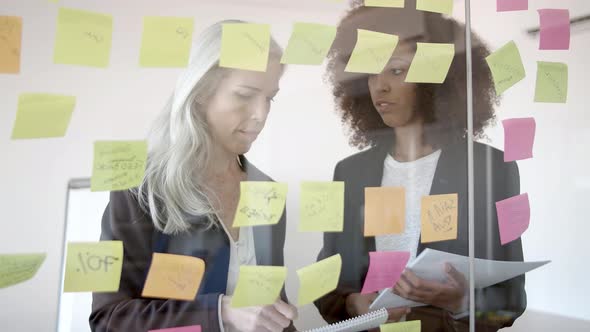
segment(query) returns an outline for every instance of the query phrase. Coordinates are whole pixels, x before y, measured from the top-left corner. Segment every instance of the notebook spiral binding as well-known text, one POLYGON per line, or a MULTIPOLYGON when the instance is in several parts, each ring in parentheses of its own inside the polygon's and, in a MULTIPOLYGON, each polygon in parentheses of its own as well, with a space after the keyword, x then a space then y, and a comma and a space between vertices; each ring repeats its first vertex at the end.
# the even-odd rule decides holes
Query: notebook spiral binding
POLYGON ((381 309, 374 311, 368 313, 360 316, 336 323, 332 324, 322 327, 304 331, 302 332, 355 332, 362 331, 378 327, 386 322, 388 317, 388 313, 385 308, 381 308, 381 309))

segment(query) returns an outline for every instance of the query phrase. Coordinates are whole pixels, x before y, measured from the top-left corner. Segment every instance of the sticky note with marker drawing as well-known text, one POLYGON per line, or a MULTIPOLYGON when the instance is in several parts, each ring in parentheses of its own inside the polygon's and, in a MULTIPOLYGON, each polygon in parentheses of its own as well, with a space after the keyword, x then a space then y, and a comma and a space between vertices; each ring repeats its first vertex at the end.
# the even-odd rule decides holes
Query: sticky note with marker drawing
POLYGON ((304 232, 341 232, 343 228, 344 202, 344 182, 302 182, 300 196, 300 218, 299 231, 304 232))
POLYGON ((498 224, 500 235, 501 244, 503 245, 511 242, 517 239, 528 229, 530 221, 530 208, 528 194, 526 193, 497 202, 496 203, 496 207, 498 219, 498 224))
POLYGON ((297 22, 293 24, 293 29, 287 46, 280 63, 289 64, 320 65, 326 56, 336 36, 336 27, 322 24, 297 22))
POLYGON ((18 101, 18 108, 12 134, 12 139, 54 138, 57 137, 63 137, 66 133, 76 102, 76 98, 72 96, 68 96, 52 94, 34 93, 26 93, 20 95, 18 101))
POLYGON ((528 0, 497 0, 497 11, 500 12, 511 11, 515 11, 528 10, 528 0))
POLYGON ((188 64, 194 26, 194 18, 172 17, 143 17, 143 31, 139 62, 142 67, 186 67, 188 64))
POLYGON ((94 154, 93 169, 91 181, 91 191, 110 191, 123 190, 135 187, 141 184, 145 171, 147 155, 147 141, 98 141, 94 143, 94 154))
POLYGON ((274 303, 280 296, 281 288, 282 290, 287 274, 287 268, 283 266, 240 266, 238 281, 231 302, 231 306, 235 308, 268 305, 274 303))
POLYGON ((531 158, 533 157, 533 150, 536 127, 536 122, 534 118, 529 117, 527 118, 516 118, 503 120, 502 122, 504 129, 504 161, 506 162, 531 158))
POLYGON ((410 257, 410 252, 404 251, 379 251, 375 252, 369 252, 370 261, 368 270, 361 293, 364 294, 376 292, 386 288, 390 288, 395 286, 406 266, 410 257))
POLYGON ((300 269, 297 272, 299 279, 298 305, 303 305, 311 303, 317 299, 334 290, 337 286, 339 281, 342 265, 341 255, 337 254, 300 269))
POLYGON ((537 61, 537 70, 536 87, 534 101, 536 102, 549 103, 567 103, 568 87, 568 67, 565 63, 537 61))
POLYGON ((457 238, 458 204, 458 194, 444 194, 442 195, 432 195, 423 197, 421 203, 421 242, 425 243, 449 240, 453 240, 457 238))
POLYGON ((46 254, 42 253, 37 253, 35 254, 0 254, 0 289, 15 285, 26 281, 33 278, 46 258, 46 254))
POLYGON ((540 18, 540 37, 539 50, 568 50, 570 46, 570 19, 569 10, 565 9, 540 9, 538 11, 540 18))
POLYGON ((453 10, 453 0, 417 0, 416 5, 416 9, 424 11, 441 13, 451 15, 453 10))
POLYGON ((401 187, 366 187, 365 192, 364 223, 364 236, 373 236, 391 234, 399 234, 403 232, 405 226, 406 208, 405 189, 401 187))
POLYGON ((359 29, 357 31, 357 40, 356 44, 345 69, 346 72, 361 73, 368 73, 377 74, 381 72, 388 62, 392 55, 398 43, 399 37, 395 35, 359 29))
POLYGON ((364 5, 368 7, 386 7, 399 8, 403 8, 405 5, 405 0, 364 0, 364 5))
POLYGON ((419 83, 443 83, 447 75, 455 54, 454 44, 434 43, 417 43, 417 49, 405 80, 406 82, 419 83))
POLYGON ((419 320, 412 320, 414 321, 409 321, 393 323, 385 324, 380 326, 380 332, 420 332, 421 330, 421 321, 419 320))
POLYGON ((191 325, 193 326, 188 326, 169 328, 153 330, 149 330, 148 332, 202 332, 201 326, 199 325, 191 325))
POLYGON ((270 25, 266 24, 240 23, 227 23, 222 25, 222 41, 220 58, 219 63, 220 67, 234 68, 255 71, 266 71, 268 62, 270 43, 270 25))
POLYGON ((196 257, 180 255, 159 253, 153 253, 151 264, 149 269, 141 296, 144 297, 183 300, 192 301, 196 296, 205 271, 205 262, 201 259, 196 257))
POLYGON ((72 242, 67 244, 66 264, 64 286, 64 292, 118 292, 123 260, 123 246, 122 241, 101 241, 99 242, 72 242))
POLYGON ((68 64, 107 68, 109 64, 112 40, 113 22, 112 16, 93 12, 64 8, 60 8, 58 13, 57 32, 55 43, 54 56, 54 62, 58 64, 68 64))
POLYGON ((0 16, 0 73, 8 73, 10 74, 19 73, 20 69, 21 51, 22 29, 22 17, 4 16, 0 16))
POLYGON ((525 78, 525 71, 518 48, 514 41, 511 41, 487 57, 486 60, 491 71, 493 78, 497 95, 501 94, 514 85, 525 78))
POLYGON ((240 198, 234 220, 233 227, 268 225, 277 224, 284 212, 287 194, 287 184, 267 181, 244 181, 240 183, 240 198))

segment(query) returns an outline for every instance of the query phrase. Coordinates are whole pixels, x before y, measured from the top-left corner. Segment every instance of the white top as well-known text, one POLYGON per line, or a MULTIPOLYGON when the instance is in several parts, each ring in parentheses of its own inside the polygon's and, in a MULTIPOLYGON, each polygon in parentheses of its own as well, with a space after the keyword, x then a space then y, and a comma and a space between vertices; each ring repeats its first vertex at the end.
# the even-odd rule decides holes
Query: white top
POLYGON ((426 156, 411 162, 400 162, 395 160, 392 156, 388 154, 384 162, 384 168, 381 186, 386 187, 401 187, 405 188, 406 194, 406 214, 405 227, 403 233, 399 234, 385 235, 376 236, 376 251, 409 251, 411 260, 415 258, 417 253, 420 236, 421 224, 420 214, 421 200, 423 196, 429 196, 436 168, 441 153, 440 149, 426 156))

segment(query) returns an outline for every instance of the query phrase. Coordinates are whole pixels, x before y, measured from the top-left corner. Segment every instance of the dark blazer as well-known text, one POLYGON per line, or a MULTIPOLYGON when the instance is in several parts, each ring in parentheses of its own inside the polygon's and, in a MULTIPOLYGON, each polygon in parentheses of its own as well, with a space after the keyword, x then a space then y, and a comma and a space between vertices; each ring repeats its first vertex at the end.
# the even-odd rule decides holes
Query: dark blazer
MULTIPOLYGON (((345 199, 344 228, 342 233, 325 233, 323 246, 317 260, 339 253, 344 263, 337 290, 314 302, 322 315, 329 323, 349 318, 345 306, 346 295, 361 291, 368 268, 369 260, 368 252, 376 250, 375 237, 363 237, 364 219, 364 187, 381 187, 384 160, 392 145, 382 144, 349 157, 339 162, 335 168, 334 181, 345 181, 345 199)), ((505 245, 501 245, 496 215, 495 202, 514 196, 519 194, 519 174, 516 162, 504 163, 503 152, 483 144, 474 143, 475 244, 475 257, 479 258, 508 261, 523 261, 522 243, 520 239, 505 245)), ((463 140, 443 148, 435 172, 430 195, 458 193, 459 200, 458 211, 458 236, 456 240, 419 244, 418 254, 427 248, 468 256, 467 156, 467 143, 463 140)), ((524 275, 511 280, 480 290, 476 290, 476 311, 482 314, 507 311, 510 318, 501 322, 501 326, 509 326, 526 308, 526 296, 524 288, 524 275)), ((443 310, 435 309, 440 312, 434 314, 438 319, 444 316, 443 310)), ((442 331, 450 330, 437 328, 432 330, 442 331)), ((417 312, 422 309, 412 309, 417 312)))
MULTIPOLYGON (((138 331, 147 332, 148 330, 191 325, 201 325, 203 331, 213 332, 220 331, 218 316, 218 297, 226 291, 230 252, 230 240, 220 225, 206 228, 197 224, 187 233, 171 236, 165 235, 154 228, 151 217, 140 209, 136 196, 132 191, 111 192, 110 201, 103 215, 101 240, 122 240, 124 248, 124 258, 119 290, 117 293, 94 293, 91 314, 89 320, 92 331, 138 331), (161 252, 199 257, 205 261, 206 271, 196 297, 193 301, 163 300, 142 298, 141 294, 153 252, 161 252)), ((286 213, 284 212, 278 224, 270 226, 257 226, 252 228, 254 240, 257 264, 282 266, 286 222, 286 213)), ((273 181, 269 177, 247 162, 246 158, 241 158, 242 164, 247 174, 247 181, 273 181)), ((284 288, 281 294, 283 300, 287 301, 284 288)), ((199 217, 193 217, 197 223, 199 217)))

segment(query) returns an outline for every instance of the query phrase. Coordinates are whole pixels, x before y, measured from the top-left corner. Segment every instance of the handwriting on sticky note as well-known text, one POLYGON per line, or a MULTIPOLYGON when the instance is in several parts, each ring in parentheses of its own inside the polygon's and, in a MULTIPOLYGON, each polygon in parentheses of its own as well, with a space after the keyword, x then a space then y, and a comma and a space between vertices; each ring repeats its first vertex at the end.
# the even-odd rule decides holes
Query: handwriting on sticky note
POLYGON ((380 332, 420 332, 421 330, 421 321, 419 320, 415 320, 413 321, 399 322, 395 323, 385 324, 380 326, 380 332))
POLYGON ((194 18, 168 17, 144 17, 143 22, 143 31, 139 63, 143 67, 185 67, 188 65, 191 46, 192 35, 194 28, 194 18))
POLYGON ((530 221, 530 207, 528 195, 527 193, 519 195, 497 202, 496 203, 496 207, 498 219, 498 224, 500 235, 501 244, 503 245, 511 242, 517 239, 528 229, 530 221))
POLYGON ((569 10, 565 9, 540 9, 538 11, 540 18, 540 39, 539 50, 568 50, 570 46, 570 19, 569 10))
POLYGON ((148 332, 202 332, 201 326, 199 325, 191 325, 193 326, 188 326, 169 328, 153 330, 149 330, 148 332))
POLYGON ((521 118, 507 119, 502 121, 504 129, 504 161, 506 162, 531 158, 533 157, 533 150, 536 127, 536 122, 534 118, 529 117, 527 118, 521 118))
POLYGON ((501 48, 487 57, 486 60, 491 71, 495 85, 497 95, 501 94, 514 85, 525 78, 525 71, 518 48, 514 42, 512 40, 501 48))
POLYGON ((25 139, 40 138, 63 137, 66 133, 76 102, 76 98, 72 96, 36 93, 26 93, 20 95, 18 101, 18 108, 12 134, 12 139, 25 139))
POLYGON ((340 232, 343 228, 344 202, 344 182, 304 182, 301 184, 300 203, 300 218, 299 231, 324 232, 340 232))
POLYGON ((152 260, 142 293, 142 297, 171 299, 193 301, 197 293, 203 277, 205 269, 205 262, 201 259, 196 257, 180 255, 159 253, 153 253, 152 260))
POLYGON ((298 304, 303 305, 311 303, 317 299, 334 290, 338 284, 340 276, 342 264, 341 255, 337 254, 300 269, 297 272, 300 282, 298 296, 298 304))
POLYGON ((515 11, 528 10, 528 0, 497 0, 497 11, 500 12, 511 11, 515 11))
POLYGON ((443 195, 432 195, 423 197, 421 203, 421 242, 425 243, 457 239, 458 201, 458 194, 445 194, 443 195))
POLYGON ((101 241, 99 242, 76 242, 68 243, 67 247, 66 266, 64 285, 64 292, 114 292, 118 291, 122 268, 123 254, 123 248, 122 241, 101 241))
POLYGON ((94 163, 91 181, 91 191, 110 191, 123 190, 135 187, 141 184, 145 170, 147 155, 147 141, 97 141, 94 145, 94 163))
POLYGON ((231 306, 237 308, 242 307, 268 305, 274 303, 279 297, 287 275, 287 268, 282 266, 240 266, 238 282, 232 298, 231 306))
POLYGON ((64 8, 60 8, 58 16, 57 31, 54 53, 54 62, 60 64, 68 64, 98 67, 107 67, 109 63, 110 53, 112 40, 113 22, 112 16, 93 12, 64 8))
POLYGON ((447 75, 455 54, 454 44, 417 43, 417 50, 410 67, 405 81, 415 83, 443 83, 447 75))
POLYGON ((270 26, 266 24, 238 23, 227 23, 222 25, 222 41, 219 65, 222 67, 233 68, 256 71, 266 71, 268 61, 270 44, 270 26))
POLYGON ((564 63, 537 61, 537 74, 535 95, 534 102, 551 103, 567 103, 568 87, 568 66, 564 63))
POLYGON ((19 73, 20 69, 21 50, 22 30, 22 17, 4 16, 0 16, 0 73, 11 73, 9 74, 19 73))
POLYGON ((0 289, 8 287, 28 280, 34 277, 40 267, 46 258, 46 254, 41 253, 39 254, 0 254, 0 289))
POLYGON ((370 261, 368 270, 361 293, 364 294, 376 292, 386 288, 391 288, 395 286, 406 266, 410 257, 410 252, 404 251, 381 251, 377 252, 369 252, 370 261))
POLYGON ((268 225, 277 224, 283 214, 285 206, 287 193, 287 184, 282 183, 259 181, 253 181, 251 182, 245 181, 240 183, 240 198, 234 220, 233 227, 268 225))
POLYGON ((320 65, 330 49, 336 35, 336 27, 321 24, 296 22, 293 26, 293 30, 286 48, 280 63, 291 64, 320 65))
POLYGON ((403 8, 405 4, 405 0, 364 0, 364 5, 368 7, 388 7, 403 8))
POLYGON ((434 12, 446 14, 451 15, 453 10, 453 0, 417 0, 416 9, 424 11, 434 12))
POLYGON ((359 73, 368 73, 377 74, 381 72, 391 57, 398 43, 399 37, 395 35, 388 34, 361 29, 357 29, 357 42, 345 69, 346 72, 359 73))
POLYGON ((366 187, 365 192, 364 223, 364 236, 373 236, 391 234, 399 234, 403 232, 405 226, 406 208, 405 189, 401 187, 366 187))

